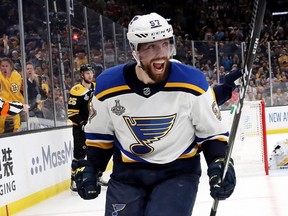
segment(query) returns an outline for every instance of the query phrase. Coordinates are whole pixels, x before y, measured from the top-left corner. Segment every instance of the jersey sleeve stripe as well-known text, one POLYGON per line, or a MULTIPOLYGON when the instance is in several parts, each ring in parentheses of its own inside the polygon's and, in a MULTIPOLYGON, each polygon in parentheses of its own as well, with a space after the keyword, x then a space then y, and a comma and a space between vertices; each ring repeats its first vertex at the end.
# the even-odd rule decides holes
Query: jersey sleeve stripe
POLYGON ((96 95, 96 98, 100 100, 101 99, 109 97, 109 95, 122 94, 125 92, 129 91, 130 93, 131 89, 128 85, 121 85, 123 86, 119 86, 107 89, 101 92, 96 95))
POLYGON ((216 97, 215 92, 213 88, 211 88, 211 91, 213 95, 214 100, 216 101, 216 97))
POLYGON ((73 115, 79 114, 79 110, 72 109, 68 109, 68 117, 75 116, 73 115))
POLYGON ((112 149, 113 147, 113 141, 112 143, 110 142, 95 142, 87 139, 85 143, 86 143, 87 146, 96 147, 103 149, 112 149))
POLYGON ((186 158, 190 158, 194 156, 198 153, 198 145, 194 146, 191 150, 191 148, 187 149, 179 158, 181 159, 186 158))
POLYGON ((165 88, 170 88, 177 87, 175 88, 179 87, 184 88, 191 89, 198 92, 202 94, 205 93, 205 90, 204 90, 198 86, 192 84, 180 82, 168 82, 165 86, 165 88))
POLYGON ((121 158, 124 163, 134 163, 139 161, 136 161, 128 157, 124 154, 121 152, 121 158))
POLYGON ((91 140, 97 140, 108 141, 113 142, 114 138, 114 136, 113 135, 105 134, 93 133, 89 133, 85 132, 86 139, 91 140))
POLYGON ((211 137, 205 138, 197 138, 196 140, 198 144, 202 144, 204 142, 208 140, 214 140, 223 141, 227 142, 228 140, 228 133, 226 134, 222 134, 211 137))
POLYGON ((205 93, 205 90, 201 88, 198 86, 192 84, 181 82, 169 82, 165 85, 164 90, 169 91, 175 91, 180 90, 186 92, 191 92, 193 94, 198 96, 205 93))

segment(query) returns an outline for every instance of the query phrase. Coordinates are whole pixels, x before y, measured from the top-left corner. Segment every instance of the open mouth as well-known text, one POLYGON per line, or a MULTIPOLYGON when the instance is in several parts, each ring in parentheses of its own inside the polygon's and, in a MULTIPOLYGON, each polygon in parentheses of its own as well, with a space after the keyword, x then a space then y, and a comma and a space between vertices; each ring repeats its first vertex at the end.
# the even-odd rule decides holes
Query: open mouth
POLYGON ((165 61, 161 60, 162 61, 154 61, 153 64, 154 69, 158 72, 163 72, 164 71, 165 61))

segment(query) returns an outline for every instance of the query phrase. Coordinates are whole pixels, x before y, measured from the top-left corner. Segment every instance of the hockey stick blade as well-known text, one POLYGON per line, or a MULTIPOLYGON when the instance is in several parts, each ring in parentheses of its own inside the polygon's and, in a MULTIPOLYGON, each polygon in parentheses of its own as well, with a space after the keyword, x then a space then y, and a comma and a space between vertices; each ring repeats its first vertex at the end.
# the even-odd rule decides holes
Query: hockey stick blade
MULTIPOLYGON (((228 169, 229 161, 230 161, 236 135, 240 119, 246 91, 250 77, 254 60, 256 56, 256 53, 259 41, 260 34, 266 8, 266 0, 254 0, 254 8, 252 17, 251 26, 250 40, 244 64, 244 72, 242 76, 242 85, 240 90, 239 99, 236 107, 232 125, 231 127, 230 134, 228 142, 228 148, 225 156, 223 173, 222 176, 222 180, 224 180, 228 169)), ((210 216, 216 216, 219 200, 215 198, 211 209, 210 216)))

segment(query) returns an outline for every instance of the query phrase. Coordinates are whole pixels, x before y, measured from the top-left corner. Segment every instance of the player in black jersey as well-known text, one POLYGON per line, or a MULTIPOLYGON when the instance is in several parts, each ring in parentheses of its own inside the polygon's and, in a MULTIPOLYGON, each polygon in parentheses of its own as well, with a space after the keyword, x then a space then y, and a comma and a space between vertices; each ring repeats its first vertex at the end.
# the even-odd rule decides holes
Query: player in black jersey
MULTIPOLYGON (((89 114, 89 102, 92 96, 93 96, 93 92, 95 88, 95 82, 92 81, 94 76, 92 68, 89 64, 85 64, 80 67, 80 75, 82 79, 81 83, 76 84, 71 88, 68 103, 68 118, 72 121, 73 127, 72 131, 73 135, 74 148, 73 153, 74 158, 72 162, 73 165, 74 160, 78 160, 86 158, 86 149, 84 128, 87 123, 88 118, 89 114)), ((71 191, 76 191, 76 187, 73 178, 72 174, 71 187, 71 191)))

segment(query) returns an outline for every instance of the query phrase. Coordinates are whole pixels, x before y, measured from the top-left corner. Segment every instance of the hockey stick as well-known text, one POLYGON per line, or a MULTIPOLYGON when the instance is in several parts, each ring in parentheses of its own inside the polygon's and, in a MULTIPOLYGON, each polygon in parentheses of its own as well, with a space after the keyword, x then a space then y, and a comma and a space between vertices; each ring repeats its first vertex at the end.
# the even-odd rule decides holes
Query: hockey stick
MULTIPOLYGON (((243 105, 246 91, 250 77, 254 60, 256 56, 256 53, 259 41, 260 34, 266 8, 266 0, 254 0, 254 5, 251 24, 250 28, 251 28, 250 40, 246 57, 244 63, 244 72, 242 76, 242 85, 240 90, 239 99, 236 107, 232 125, 228 142, 228 148, 225 156, 224 163, 224 167, 222 176, 222 180, 224 180, 228 169, 229 161, 230 161, 236 135, 241 115, 243 105)), ((216 214, 219 200, 215 198, 211 209, 210 216, 215 216, 216 214)))

